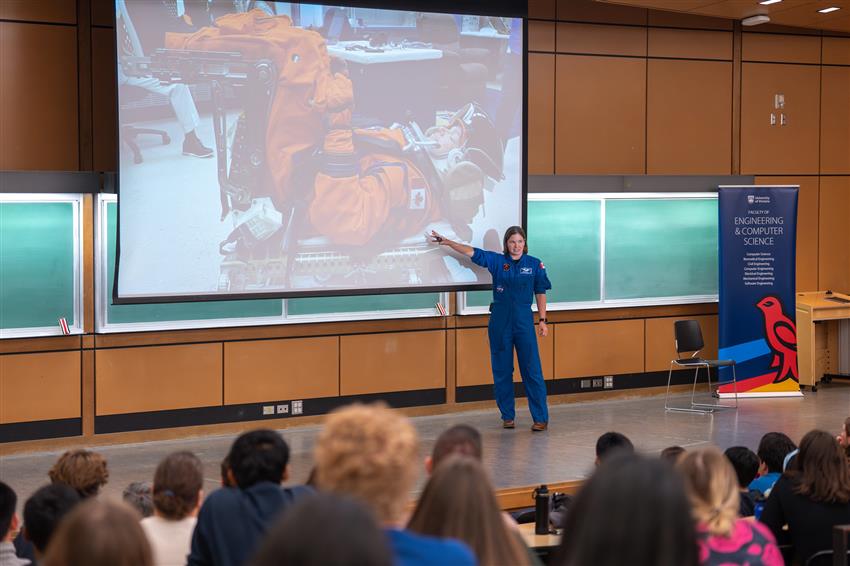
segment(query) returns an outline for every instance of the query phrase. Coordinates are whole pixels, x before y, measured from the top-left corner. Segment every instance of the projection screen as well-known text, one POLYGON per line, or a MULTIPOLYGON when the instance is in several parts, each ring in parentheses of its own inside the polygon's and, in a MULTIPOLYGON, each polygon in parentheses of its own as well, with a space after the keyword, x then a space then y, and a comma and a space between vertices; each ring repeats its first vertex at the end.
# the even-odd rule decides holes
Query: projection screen
POLYGON ((423 236, 432 230, 470 245, 500 251, 503 230, 523 222, 523 23, 520 19, 275 2, 236 2, 116 0, 116 28, 119 123, 119 252, 115 296, 118 302, 262 296, 307 296, 484 288, 491 283, 488 273, 423 236))

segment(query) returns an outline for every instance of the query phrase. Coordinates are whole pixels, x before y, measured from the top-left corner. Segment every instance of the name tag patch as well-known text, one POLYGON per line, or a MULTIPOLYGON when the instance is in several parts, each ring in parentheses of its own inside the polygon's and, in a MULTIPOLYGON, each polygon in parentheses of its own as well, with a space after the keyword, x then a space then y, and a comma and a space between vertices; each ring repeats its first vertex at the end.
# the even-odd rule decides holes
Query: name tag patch
POLYGON ((520 268, 520 274, 524 274, 528 275, 532 274, 532 268, 528 267, 524 267, 520 268))

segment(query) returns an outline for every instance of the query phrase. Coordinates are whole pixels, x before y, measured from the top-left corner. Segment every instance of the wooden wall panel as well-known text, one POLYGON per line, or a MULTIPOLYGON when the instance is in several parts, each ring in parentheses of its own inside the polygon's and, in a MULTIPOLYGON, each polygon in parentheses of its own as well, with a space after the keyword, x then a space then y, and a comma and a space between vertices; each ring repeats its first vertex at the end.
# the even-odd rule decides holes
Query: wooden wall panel
MULTIPOLYGON (((708 17, 679 12, 655 10, 650 10, 648 16, 648 24, 651 26, 696 29, 721 30, 733 31, 733 20, 725 18, 708 17)), ((681 5, 681 0, 676 0, 676 5, 681 5)))
POLYGON ((632 25, 647 25, 647 9, 601 3, 594 0, 557 0, 557 19, 564 21, 589 22, 632 25))
POLYGON ((556 26, 554 22, 547 22, 531 20, 528 24, 528 47, 529 51, 542 51, 551 52, 555 51, 555 32, 556 26))
POLYGON ((822 37, 822 63, 825 65, 850 65, 850 38, 822 37))
MULTIPOLYGON (((91 9, 92 25, 97 26, 101 26, 114 27, 115 23, 115 2, 112 0, 91 0, 91 9)), ((77 0, 80 1, 87 1, 85 0, 77 0)))
POLYGON ((830 67, 824 66, 822 70, 820 133, 820 173, 825 174, 850 174, 850 67, 830 67))
POLYGON ((222 405, 222 343, 126 348, 99 350, 96 356, 96 415, 104 415, 222 405))
POLYGON ((644 372, 644 320, 630 320, 561 324, 555 325, 555 354, 554 379, 644 372))
MULTIPOLYGON (((492 383, 492 371, 487 331, 486 327, 457 330, 457 386, 484 385, 492 383)), ((553 379, 554 347, 554 325, 550 325, 550 334, 545 339, 537 335, 538 347, 544 379, 553 379)), ((515 351, 514 353, 514 367, 513 382, 521 382, 521 376, 515 351)))
POLYGON ((661 318, 646 319, 645 368, 647 372, 669 370, 670 361, 678 357, 675 350, 674 322, 687 319, 695 320, 699 322, 703 336, 705 347, 699 356, 710 359, 717 357, 718 347, 718 317, 714 315, 704 316, 661 318))
POLYGON ((528 0, 528 17, 531 18, 547 19, 552 20, 556 18, 556 10, 557 0, 528 0))
POLYGON ((819 131, 820 67, 816 66, 750 63, 744 63, 742 71, 741 120, 741 174, 817 174, 819 165, 818 152, 819 131), (778 92, 785 95, 785 109, 776 109, 773 99, 778 92), (788 125, 781 126, 779 113, 785 113, 788 125), (776 114, 777 125, 770 125, 770 113, 776 114))
POLYGON ((6 355, 0 356, 0 424, 81 417, 81 353, 77 351, 6 355))
POLYGON ((365 335, 341 336, 340 341, 340 395, 350 395, 441 388, 446 386, 445 373, 446 348, 444 332, 440 331, 388 333, 365 335))
POLYGON ((117 171, 117 142, 116 69, 115 38, 114 29, 92 28, 92 94, 93 110, 92 114, 93 128, 93 153, 94 171, 117 171))
POLYGON ((799 185, 797 224, 796 259, 796 291, 801 292, 819 290, 818 277, 819 206, 819 179, 815 177, 772 177, 760 176, 755 179, 756 184, 799 185))
POLYGON ((650 28, 648 38, 648 56, 654 57, 724 60, 732 60, 732 33, 720 31, 706 31, 650 28))
POLYGON ((0 22, 0 99, 0 170, 77 170, 79 165, 77 63, 76 27, 0 22))
POLYGON ((742 33, 742 57, 743 61, 766 62, 797 63, 819 64, 821 55, 821 38, 816 36, 785 35, 756 33, 742 33))
POLYGON ((706 174, 727 175, 731 173, 732 133, 732 63, 709 61, 649 60, 647 114, 647 174, 706 174))
POLYGON ((555 55, 543 54, 528 54, 528 175, 554 175, 554 157, 555 127, 553 118, 555 111, 555 55))
POLYGON ((235 404, 339 396, 339 339, 335 337, 313 338, 233 342, 224 344, 224 404, 235 404))
POLYGON ((850 220, 850 177, 820 177, 820 215, 818 256, 819 290, 834 290, 844 292, 850 289, 850 220))
POLYGON ((558 55, 556 61, 556 97, 555 122, 556 174, 643 174, 645 170, 645 144, 646 60, 633 58, 558 55))
POLYGON ((559 23, 557 29, 557 51, 563 53, 574 53, 604 55, 646 56, 647 50, 647 29, 642 27, 582 24, 576 23, 559 23))
POLYGON ((77 13, 76 2, 65 0, 1 0, 0 5, 0 20, 53 23, 76 24, 77 20, 77 13))

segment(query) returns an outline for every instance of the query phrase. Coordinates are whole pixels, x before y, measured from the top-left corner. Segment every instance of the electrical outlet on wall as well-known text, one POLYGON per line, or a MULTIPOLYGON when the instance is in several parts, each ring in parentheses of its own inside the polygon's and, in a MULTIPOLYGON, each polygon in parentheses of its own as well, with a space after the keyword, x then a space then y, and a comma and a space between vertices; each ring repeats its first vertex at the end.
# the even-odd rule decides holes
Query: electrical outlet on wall
POLYGON ((283 404, 278 404, 277 407, 277 414, 289 414, 289 405, 290 404, 287 403, 283 404))
POLYGON ((275 406, 273 405, 265 405, 262 407, 263 415, 265 416, 270 415, 274 415, 275 413, 275 406))
POLYGON ((294 415, 298 415, 303 414, 303 402, 302 400, 298 400, 296 401, 292 401, 292 414, 294 415))

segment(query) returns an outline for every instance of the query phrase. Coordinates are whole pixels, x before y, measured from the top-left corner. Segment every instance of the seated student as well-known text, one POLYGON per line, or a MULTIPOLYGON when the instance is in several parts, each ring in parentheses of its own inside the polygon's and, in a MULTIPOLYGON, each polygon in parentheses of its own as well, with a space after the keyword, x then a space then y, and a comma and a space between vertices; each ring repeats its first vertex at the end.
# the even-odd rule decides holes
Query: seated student
POLYGON ((453 538, 464 542, 473 550, 480 566, 492 566, 507 564, 521 566, 529 564, 528 552, 517 535, 508 530, 502 517, 490 480, 479 462, 467 456, 451 455, 436 467, 423 492, 407 527, 409 531, 434 537, 453 538))
POLYGON ((151 550, 140 524, 138 513, 126 503, 108 500, 90 499, 79 504, 62 520, 47 550, 43 566, 153 566, 151 550))
POLYGON ((843 451, 833 435, 824 431, 815 430, 806 434, 801 441, 798 455, 792 467, 775 484, 766 502, 761 521, 768 526, 780 542, 787 536, 793 544, 797 560, 803 565, 816 551, 832 549, 832 526, 850 524, 850 474, 843 451))
POLYGON ((49 484, 40 488, 26 501, 23 511, 24 523, 23 534, 25 539, 31 542, 34 548, 36 561, 41 561, 49 545, 50 541, 62 518, 76 506, 81 500, 79 494, 69 486, 62 484, 49 484))
POLYGON ((618 432, 606 432, 597 439, 595 451, 596 455, 595 465, 599 465, 604 460, 616 453, 623 452, 632 455, 635 451, 633 444, 626 436, 618 432))
POLYGON ((749 484, 749 489, 758 493, 766 498, 769 494, 771 489, 782 473, 783 462, 786 455, 796 449, 796 446, 788 436, 779 432, 771 432, 764 435, 760 441, 757 453, 760 460, 759 476, 749 484))
POLYGON ((127 485, 123 491, 122 496, 123 500, 137 510, 143 518, 150 517, 153 513, 152 488, 150 482, 140 482, 136 481, 127 485))
POLYGON ((329 415, 317 441, 315 455, 317 484, 320 490, 353 496, 363 501, 372 509, 385 531, 397 566, 436 565, 450 564, 459 566, 475 564, 474 556, 466 546, 456 541, 443 540, 412 533, 403 529, 406 507, 416 478, 418 443, 416 431, 407 418, 392 411, 383 404, 364 405, 356 404, 336 410, 329 415))
POLYGON ((687 452, 683 447, 677 445, 673 445, 663 449, 658 457, 664 461, 666 461, 674 465, 678 462, 681 457, 687 452))
POLYGON ((734 469, 718 448, 710 447, 689 452, 679 461, 677 468, 683 476, 687 493, 692 505, 693 516, 696 521, 700 560, 703 566, 740 565, 757 566, 783 566, 784 562, 771 531, 757 522, 743 519, 738 516, 739 500, 739 486, 734 469))
POLYGON ((107 462, 100 453, 82 449, 77 449, 64 452, 47 474, 52 483, 62 483, 75 489, 82 498, 86 498, 96 496, 107 482, 109 477, 107 462))
POLYGON ((257 555, 251 562, 251 566, 276 566, 283 565, 314 566, 392 566, 393 559, 389 544, 374 515, 363 503, 350 498, 329 494, 317 493, 303 498, 282 516, 269 531, 257 555))
POLYGON ((5 566, 23 566, 30 564, 30 560, 19 558, 16 553, 12 542, 20 526, 20 522, 16 512, 17 497, 13 489, 4 483, 0 481, 0 565, 5 566))
POLYGON ((192 452, 181 451, 170 454, 160 462, 155 472, 153 484, 153 515, 142 520, 141 524, 151 545, 154 556, 154 563, 158 566, 184 565, 190 550, 192 536, 196 523, 196 518, 202 497, 203 471, 201 462, 192 452))
POLYGON ((731 464, 735 471, 739 487, 739 495, 740 499, 739 514, 742 517, 746 517, 753 516, 755 511, 755 500, 749 489, 749 485, 755 478, 758 472, 759 466, 759 460, 757 455, 748 448, 743 446, 735 446, 727 449, 724 454, 731 464))
POLYGON ((218 489, 206 498, 199 512, 191 543, 191 551, 188 558, 188 566, 214 565, 219 566, 242 565, 255 551, 258 543, 272 521, 285 509, 301 496, 313 491, 305 487, 283 488, 279 485, 289 477, 289 449, 282 437, 276 431, 261 429, 244 433, 235 440, 228 455, 229 470, 227 475, 237 487, 218 489))
POLYGON ((850 458, 850 417, 847 417, 844 422, 840 433, 836 438, 837 440, 844 450, 848 458, 850 458))
POLYGON ((451 427, 440 434, 435 443, 430 456, 426 458, 425 463, 426 472, 431 475, 436 467, 449 456, 456 454, 466 455, 480 462, 483 454, 481 433, 471 425, 459 424, 451 427))
POLYGON ((568 515, 558 554, 549 564, 568 566, 696 566, 698 562, 697 543, 689 504, 682 479, 669 463, 624 452, 605 459, 578 493, 568 515))

